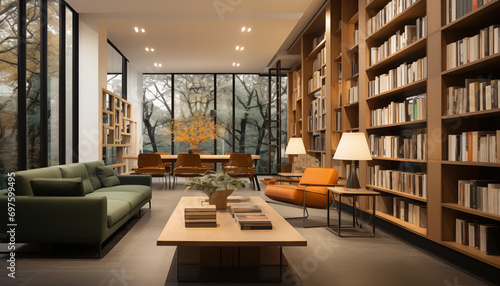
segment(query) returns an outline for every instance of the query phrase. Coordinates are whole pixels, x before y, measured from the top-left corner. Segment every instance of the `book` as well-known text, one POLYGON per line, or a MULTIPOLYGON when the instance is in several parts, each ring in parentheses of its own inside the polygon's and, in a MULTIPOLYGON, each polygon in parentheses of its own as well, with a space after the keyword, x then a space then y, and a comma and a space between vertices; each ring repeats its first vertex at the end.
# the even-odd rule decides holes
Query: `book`
POLYGON ((215 205, 207 205, 209 204, 201 206, 197 205, 192 205, 186 206, 184 210, 186 211, 203 212, 216 212, 216 208, 215 205))
POLYGON ((479 234, 480 238, 479 247, 480 251, 484 252, 488 255, 496 255, 500 254, 500 244, 497 242, 500 241, 500 225, 493 225, 483 224, 479 226, 479 234))
POLYGON ((256 205, 231 205, 230 208, 230 212, 233 216, 233 218, 235 213, 258 213, 262 212, 260 208, 256 205))
POLYGON ((216 219, 185 219, 185 226, 186 228, 191 227, 217 227, 217 224, 216 219))

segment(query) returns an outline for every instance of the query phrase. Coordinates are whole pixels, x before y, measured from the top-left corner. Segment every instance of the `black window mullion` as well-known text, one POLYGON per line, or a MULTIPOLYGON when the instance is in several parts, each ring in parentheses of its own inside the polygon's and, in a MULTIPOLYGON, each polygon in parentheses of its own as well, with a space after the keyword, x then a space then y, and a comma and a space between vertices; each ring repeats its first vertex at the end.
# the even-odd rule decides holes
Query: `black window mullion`
POLYGON ((122 56, 122 98, 126 100, 128 95, 127 96, 128 87, 127 89, 128 81, 128 73, 127 64, 128 62, 126 58, 122 56))
POLYGON ((65 2, 61 0, 59 3, 59 164, 66 164, 66 31, 66 7, 65 2))
POLYGON ((18 155, 17 170, 27 170, 27 102, 26 79, 26 67, 27 63, 26 54, 26 0, 20 0, 18 3, 18 39, 17 37, 18 45, 18 127, 17 125, 18 131, 17 137, 18 141, 18 155))
MULTIPOLYGON (((216 127, 217 121, 217 74, 212 75, 214 76, 214 114, 214 124, 216 127)), ((213 153, 214 155, 217 154, 217 136, 214 140, 214 147, 213 149, 214 153, 213 153)), ((218 134, 217 132, 216 130, 216 134, 218 134)))
POLYGON ((44 167, 48 166, 48 75, 47 77, 48 69, 48 58, 47 54, 48 50, 48 35, 47 26, 48 22, 47 9, 47 0, 43 0, 41 1, 40 42, 40 90, 41 94, 40 103, 40 161, 40 167, 44 167))
POLYGON ((236 123, 235 116, 236 111, 235 106, 236 102, 235 89, 235 80, 236 78, 234 72, 233 74, 232 87, 233 95, 232 93, 233 98, 232 99, 233 104, 232 105, 232 135, 233 133, 232 140, 232 152, 235 152, 235 141, 236 143, 235 137, 236 139, 235 126, 236 123))
POLYGON ((72 150, 73 156, 73 162, 79 162, 79 32, 79 14, 73 11, 73 42, 72 46, 73 48, 73 62, 72 69, 73 67, 72 76, 73 76, 72 85, 73 88, 72 93, 73 100, 72 101, 72 105, 73 110, 72 115, 73 119, 72 120, 73 127, 72 128, 72 141, 73 146, 72 150))
MULTIPOLYGON (((171 74, 171 114, 171 121, 173 121, 175 117, 174 100, 174 74, 171 74)), ((174 137, 173 133, 171 133, 171 154, 175 154, 174 137)), ((175 125, 175 120, 174 123, 175 125)))

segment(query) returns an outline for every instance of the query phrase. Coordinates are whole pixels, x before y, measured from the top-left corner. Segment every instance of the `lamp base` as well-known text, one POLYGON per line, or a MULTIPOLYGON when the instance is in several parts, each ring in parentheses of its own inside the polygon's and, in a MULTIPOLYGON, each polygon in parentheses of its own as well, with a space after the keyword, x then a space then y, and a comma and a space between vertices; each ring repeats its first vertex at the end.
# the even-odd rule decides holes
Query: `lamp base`
POLYGON ((360 187, 360 186, 357 173, 356 170, 356 166, 353 161, 353 163, 351 165, 351 169, 346 184, 346 188, 357 189, 361 188, 360 187))

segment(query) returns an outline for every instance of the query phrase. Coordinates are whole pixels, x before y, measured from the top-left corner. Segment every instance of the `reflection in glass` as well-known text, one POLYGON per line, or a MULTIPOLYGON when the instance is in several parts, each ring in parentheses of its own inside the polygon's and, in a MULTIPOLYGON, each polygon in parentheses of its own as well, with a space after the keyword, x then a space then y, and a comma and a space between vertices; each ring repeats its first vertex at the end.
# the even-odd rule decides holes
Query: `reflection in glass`
POLYGON ((171 137, 167 130, 168 130, 168 122, 170 122, 172 117, 172 109, 171 105, 172 95, 172 86, 171 88, 172 75, 157 74, 159 75, 144 74, 143 79, 143 96, 144 100, 143 105, 143 152, 167 152, 172 153, 171 148, 171 137))
POLYGON ((220 74, 216 76, 217 80, 217 122, 225 122, 226 125, 224 134, 223 134, 222 138, 217 139, 217 154, 224 154, 229 152, 233 152, 233 136, 232 123, 233 89, 233 74, 220 74))
POLYGON ((66 40, 65 47, 66 69, 65 79, 66 89, 66 118, 65 122, 66 126, 66 163, 70 163, 73 162, 73 133, 73 112, 72 114, 73 98, 72 96, 73 92, 73 12, 68 8, 66 8, 66 36, 65 34, 66 40))
POLYGON ((107 76, 107 90, 108 90, 117 95, 121 97, 122 97, 122 82, 123 84, 122 78, 122 74, 116 74, 108 73, 107 76))
POLYGON ((59 165, 59 82, 59 0, 48 0, 47 17, 47 30, 48 34, 47 55, 47 64, 48 112, 48 165, 59 165))
POLYGON ((18 108, 17 104, 18 100, 17 85, 18 74, 17 73, 18 63, 17 59, 18 43, 17 39, 18 27, 17 23, 18 17, 17 1, 11 0, 2 1, 0 19, 0 117, 0 189, 6 189, 4 174, 18 169, 17 161, 18 151, 17 137, 18 133, 17 124, 18 108))

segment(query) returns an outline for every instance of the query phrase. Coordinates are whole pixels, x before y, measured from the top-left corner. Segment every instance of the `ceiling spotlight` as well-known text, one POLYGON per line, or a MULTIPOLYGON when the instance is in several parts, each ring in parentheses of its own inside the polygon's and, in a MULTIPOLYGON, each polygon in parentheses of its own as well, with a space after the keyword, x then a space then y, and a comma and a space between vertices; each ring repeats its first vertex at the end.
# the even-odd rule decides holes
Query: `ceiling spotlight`
POLYGON ((137 32, 139 32, 139 28, 137 27, 136 27, 133 29, 137 32))
POLYGON ((249 32, 253 29, 249 27, 247 30, 247 32, 249 32))
POLYGON ((236 63, 238 64, 235 66, 239 67, 240 65, 240 63, 236 63))
POLYGON ((147 47, 144 49, 147 51, 149 51, 149 48, 147 47))
POLYGON ((145 33, 145 29, 143 27, 141 30, 142 33, 145 33))
POLYGON ((153 64, 155 65, 153 66, 158 67, 158 64, 156 63, 153 64))
POLYGON ((236 50, 239 50, 241 48, 238 46, 236 46, 236 50))
POLYGON ((236 66, 236 63, 234 61, 232 65, 235 66, 236 66))
POLYGON ((240 51, 243 51, 244 49, 243 45, 240 49, 240 51))
POLYGON ((244 32, 245 32, 246 28, 244 27, 243 26, 241 31, 244 32))
POLYGON ((151 52, 154 52, 155 51, 154 48, 151 48, 151 52))
POLYGON ((162 64, 160 62, 159 67, 162 67, 162 64))

